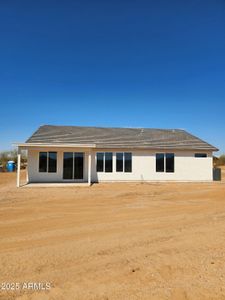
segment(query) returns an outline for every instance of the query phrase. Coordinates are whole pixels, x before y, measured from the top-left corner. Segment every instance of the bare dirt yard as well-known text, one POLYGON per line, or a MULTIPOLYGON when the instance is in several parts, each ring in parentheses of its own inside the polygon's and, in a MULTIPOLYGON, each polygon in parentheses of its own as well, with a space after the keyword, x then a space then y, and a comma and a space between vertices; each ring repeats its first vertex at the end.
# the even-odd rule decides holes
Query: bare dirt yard
POLYGON ((179 300, 186 299, 225 299, 225 181, 208 183, 132 183, 96 184, 90 187, 15 188, 15 174, 0 173, 0 299, 40 300, 101 299, 175 299, 179 300), (9 290, 5 290, 7 282, 9 290))

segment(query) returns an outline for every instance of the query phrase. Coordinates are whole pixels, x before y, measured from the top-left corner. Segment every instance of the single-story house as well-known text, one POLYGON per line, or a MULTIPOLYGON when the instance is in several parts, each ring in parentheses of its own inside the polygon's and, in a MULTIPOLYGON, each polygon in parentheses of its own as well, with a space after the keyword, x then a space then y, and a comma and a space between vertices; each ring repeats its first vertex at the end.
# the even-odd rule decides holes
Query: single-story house
POLYGON ((43 125, 24 143, 18 143, 18 163, 17 186, 20 186, 20 151, 25 149, 28 153, 27 179, 28 183, 48 183, 52 182, 59 183, 76 182, 89 184, 97 182, 130 181, 213 181, 213 151, 218 151, 217 148, 184 130, 178 129, 123 128, 84 127, 76 126, 61 126, 43 125))

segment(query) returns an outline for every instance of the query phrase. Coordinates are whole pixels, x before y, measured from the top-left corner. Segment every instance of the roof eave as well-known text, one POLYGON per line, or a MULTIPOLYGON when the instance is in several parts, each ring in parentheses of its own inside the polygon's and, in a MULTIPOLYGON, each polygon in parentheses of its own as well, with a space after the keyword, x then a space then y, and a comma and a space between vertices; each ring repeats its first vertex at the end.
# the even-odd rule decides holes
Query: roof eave
POLYGON ((48 147, 69 148, 94 148, 97 146, 94 144, 76 144, 56 143, 22 143, 16 142, 12 144, 14 145, 14 146, 26 148, 39 147, 48 147))
POLYGON ((150 146, 122 145, 108 145, 92 144, 66 143, 24 143, 16 142, 12 144, 17 147, 23 148, 25 149, 34 147, 47 148, 52 148, 50 147, 59 148, 85 148, 106 149, 130 149, 157 150, 161 151, 164 150, 189 151, 210 151, 215 152, 219 151, 219 149, 215 147, 208 148, 200 147, 192 147, 194 148, 188 147, 183 147, 157 146, 150 146))

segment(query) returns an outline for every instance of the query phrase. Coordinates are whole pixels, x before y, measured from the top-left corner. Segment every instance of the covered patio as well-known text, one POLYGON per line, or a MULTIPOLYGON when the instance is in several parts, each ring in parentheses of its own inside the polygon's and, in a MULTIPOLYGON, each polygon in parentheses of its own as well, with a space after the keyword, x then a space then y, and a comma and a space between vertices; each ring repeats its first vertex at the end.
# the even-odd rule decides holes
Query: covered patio
POLYGON ((94 162, 92 159, 94 144, 64 144, 22 143, 15 144, 18 148, 17 173, 17 178, 16 183, 17 187, 47 187, 90 186, 92 182, 92 165, 94 162), (27 153, 28 165, 26 171, 26 183, 21 184, 21 151, 26 149, 27 153))

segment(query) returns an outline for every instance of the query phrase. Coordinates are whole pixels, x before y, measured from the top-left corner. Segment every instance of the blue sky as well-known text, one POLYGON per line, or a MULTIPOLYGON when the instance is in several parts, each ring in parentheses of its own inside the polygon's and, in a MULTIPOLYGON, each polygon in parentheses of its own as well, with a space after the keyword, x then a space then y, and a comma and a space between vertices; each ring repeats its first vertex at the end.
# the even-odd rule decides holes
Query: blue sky
POLYGON ((225 0, 159 0, 151 1, 135 0, 48 1, 16 1, 0 0, 0 96, 1 106, 0 129, 0 150, 10 149, 12 142, 18 141, 22 142, 39 126, 44 124, 101 126, 171 128, 183 128, 215 145, 225 153, 225 0))

